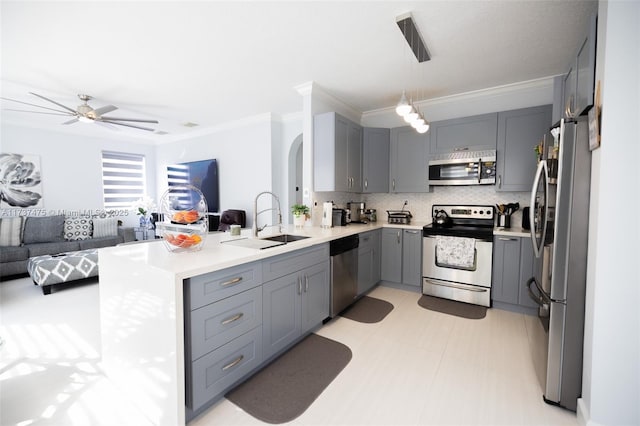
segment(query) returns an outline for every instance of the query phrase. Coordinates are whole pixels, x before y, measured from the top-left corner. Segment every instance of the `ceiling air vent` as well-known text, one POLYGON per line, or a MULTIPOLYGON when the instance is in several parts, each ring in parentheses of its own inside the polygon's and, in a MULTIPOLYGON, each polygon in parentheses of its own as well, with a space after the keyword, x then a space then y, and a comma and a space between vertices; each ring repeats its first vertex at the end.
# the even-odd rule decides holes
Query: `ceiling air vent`
POLYGON ((182 126, 192 128, 190 127, 195 127, 199 125, 197 123, 189 122, 184 122, 186 123, 182 123, 182 126))

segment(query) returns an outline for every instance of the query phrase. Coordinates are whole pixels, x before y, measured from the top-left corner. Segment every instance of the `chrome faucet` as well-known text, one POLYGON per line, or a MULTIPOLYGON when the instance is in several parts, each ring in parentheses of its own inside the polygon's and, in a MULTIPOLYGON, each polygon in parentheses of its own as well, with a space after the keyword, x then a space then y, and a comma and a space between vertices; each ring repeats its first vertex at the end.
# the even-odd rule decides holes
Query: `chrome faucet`
POLYGON ((278 214, 278 232, 282 234, 282 217, 279 198, 273 193, 269 191, 264 191, 257 195, 254 201, 254 206, 253 213, 254 211, 253 224, 253 233, 254 237, 257 237, 259 232, 269 225, 265 225, 259 229, 257 222, 258 215, 264 212, 273 210, 277 210, 278 214), (272 207, 272 208, 265 209, 258 212, 257 208, 258 200, 261 196, 266 194, 271 195, 275 200, 277 204, 277 209, 272 207))

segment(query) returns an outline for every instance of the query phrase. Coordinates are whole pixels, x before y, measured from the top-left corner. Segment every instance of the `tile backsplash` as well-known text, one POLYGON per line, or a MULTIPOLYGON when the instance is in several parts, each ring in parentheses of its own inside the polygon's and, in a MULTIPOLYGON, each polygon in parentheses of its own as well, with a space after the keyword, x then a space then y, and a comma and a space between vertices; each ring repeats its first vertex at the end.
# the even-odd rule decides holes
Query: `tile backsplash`
POLYGON ((433 187, 433 192, 429 193, 374 194, 355 194, 340 192, 314 192, 314 200, 316 204, 313 209, 313 225, 320 225, 323 202, 332 201, 339 207, 345 207, 348 201, 364 201, 367 208, 376 208, 379 221, 386 221, 387 217, 386 210, 400 210, 403 206, 404 201, 408 202, 405 208, 412 213, 414 222, 431 222, 431 209, 433 204, 474 204, 489 205, 513 203, 519 202, 521 208, 511 218, 512 227, 519 227, 521 223, 522 208, 529 205, 530 199, 530 192, 496 192, 494 185, 481 185, 477 186, 451 186, 433 187))

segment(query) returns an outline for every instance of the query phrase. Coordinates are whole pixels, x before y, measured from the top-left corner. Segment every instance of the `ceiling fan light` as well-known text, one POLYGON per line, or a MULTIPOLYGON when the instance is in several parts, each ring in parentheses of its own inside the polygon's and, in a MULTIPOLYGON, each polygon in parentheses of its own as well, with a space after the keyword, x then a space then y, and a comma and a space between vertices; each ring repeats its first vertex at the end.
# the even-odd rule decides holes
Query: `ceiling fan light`
POLYGON ((403 91, 401 98, 396 107, 396 112, 399 116, 403 117, 407 114, 411 112, 412 108, 413 108, 406 98, 405 92, 403 91))
POLYGON ((95 121, 90 118, 85 116, 79 116, 78 119, 78 121, 85 123, 92 123, 95 121))

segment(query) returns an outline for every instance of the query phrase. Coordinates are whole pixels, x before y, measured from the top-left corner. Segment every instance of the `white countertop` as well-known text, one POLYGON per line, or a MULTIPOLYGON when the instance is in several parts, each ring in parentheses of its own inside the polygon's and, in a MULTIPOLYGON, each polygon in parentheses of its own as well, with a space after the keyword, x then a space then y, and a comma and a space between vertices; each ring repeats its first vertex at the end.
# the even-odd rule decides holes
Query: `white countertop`
MULTIPOLYGON (((283 227, 283 233, 306 236, 310 238, 293 242, 283 245, 264 249, 248 248, 224 243, 236 239, 254 238, 251 229, 243 229, 240 237, 232 237, 229 232, 222 233, 218 232, 208 233, 203 246, 199 251, 187 252, 170 252, 161 239, 122 245, 101 249, 102 256, 115 256, 135 267, 136 263, 139 267, 152 268, 175 274, 175 278, 182 279, 282 254, 330 241, 334 239, 384 227, 421 230, 426 223, 417 222, 406 225, 389 224, 380 221, 367 224, 350 224, 346 226, 327 228, 308 226, 297 228, 292 225, 283 227)), ((271 227, 259 233, 260 238, 278 234, 276 227, 271 227)))
POLYGON ((494 228, 494 235, 504 236, 519 237, 526 237, 531 238, 530 230, 525 230, 520 227, 516 227, 506 228, 498 227, 494 228))

